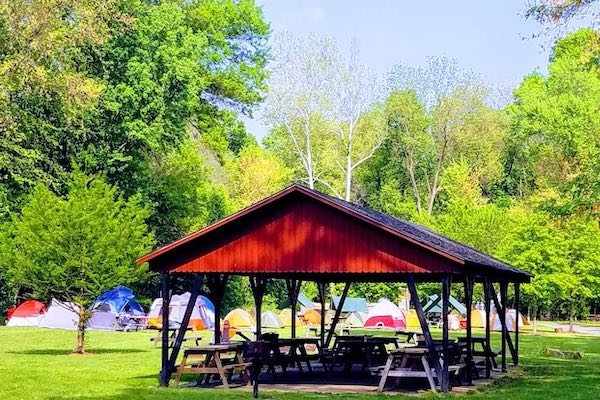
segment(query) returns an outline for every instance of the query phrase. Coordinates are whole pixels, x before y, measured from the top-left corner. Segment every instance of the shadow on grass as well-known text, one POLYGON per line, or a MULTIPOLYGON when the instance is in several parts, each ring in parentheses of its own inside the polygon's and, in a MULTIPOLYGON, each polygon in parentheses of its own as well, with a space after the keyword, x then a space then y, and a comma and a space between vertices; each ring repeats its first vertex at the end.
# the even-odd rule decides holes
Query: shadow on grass
MULTIPOLYGON (((17 351, 13 351, 7 352, 8 354, 31 355, 74 355, 73 350, 63 349, 32 349, 34 350, 17 351)), ((146 352, 145 350, 130 348, 132 349, 118 349, 106 348, 104 349, 95 349, 87 350, 83 356, 89 355, 106 354, 116 354, 121 353, 125 354, 140 353, 146 352)))

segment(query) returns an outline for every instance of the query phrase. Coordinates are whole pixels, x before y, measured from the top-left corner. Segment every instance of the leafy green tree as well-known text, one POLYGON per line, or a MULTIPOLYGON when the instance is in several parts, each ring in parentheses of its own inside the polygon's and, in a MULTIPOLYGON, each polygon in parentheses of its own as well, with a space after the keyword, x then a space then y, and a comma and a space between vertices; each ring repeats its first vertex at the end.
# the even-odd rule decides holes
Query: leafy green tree
POLYGON ((76 171, 66 199, 59 197, 43 185, 37 185, 22 211, 22 216, 15 216, 2 232, 0 268, 12 271, 12 280, 31 291, 35 297, 46 300, 53 298, 74 304, 71 309, 79 315, 77 342, 74 352, 83 353, 86 324, 92 313, 87 309, 100 293, 117 285, 143 281, 146 277, 146 270, 135 265, 136 258, 150 250, 153 243, 153 236, 148 230, 145 220, 149 215, 149 210, 141 204, 139 197, 125 198, 118 194, 116 188, 105 183, 103 179, 90 177, 76 171))
POLYGON ((259 201, 268 196, 282 189, 291 183, 291 170, 284 165, 282 161, 273 154, 263 149, 256 145, 252 145, 242 149, 238 157, 231 160, 227 165, 228 187, 235 209, 241 209, 259 201))
POLYGON ((511 146, 507 163, 508 190, 512 193, 528 195, 536 191, 556 190, 559 195, 547 200, 545 207, 555 215, 569 215, 581 212, 598 212, 600 198, 600 142, 597 137, 600 126, 600 114, 596 111, 600 100, 600 68, 597 61, 600 57, 600 33, 592 30, 581 30, 557 42, 553 50, 548 78, 536 73, 526 77, 515 93, 516 102, 508 108, 512 121, 511 146))

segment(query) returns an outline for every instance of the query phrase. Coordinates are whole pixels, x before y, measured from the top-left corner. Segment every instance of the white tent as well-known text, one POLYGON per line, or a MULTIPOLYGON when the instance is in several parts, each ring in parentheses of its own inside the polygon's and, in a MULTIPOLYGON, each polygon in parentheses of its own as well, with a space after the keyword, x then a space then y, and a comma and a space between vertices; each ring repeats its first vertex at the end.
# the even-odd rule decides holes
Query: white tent
POLYGON ((268 310, 261 313, 261 323, 262 327, 267 328, 283 328, 283 323, 277 314, 276 314, 272 311, 268 310))
POLYGON ((454 314, 449 314, 448 317, 448 326, 449 330, 451 330, 455 331, 460 329, 460 321, 458 317, 454 314))
POLYGON ((367 319, 367 314, 363 312, 357 311, 349 314, 346 319, 345 324, 346 325, 350 327, 363 327, 365 322, 367 319))
POLYGON ((47 310, 44 304, 36 300, 26 300, 17 307, 7 322, 7 326, 12 327, 24 326, 29 327, 39 327, 44 314, 47 310))
POLYGON ((52 299, 51 305, 41 321, 40 327, 46 328, 76 330, 79 319, 78 314, 74 311, 79 308, 74 304, 61 302, 55 299, 52 299))
POLYGON ((402 329, 406 328, 406 322, 404 313, 393 303, 387 299, 381 299, 369 312, 366 320, 364 324, 364 328, 389 328, 402 329))
MULTIPOLYGON (((214 327, 214 311, 211 310, 212 304, 207 304, 208 300, 201 296, 198 296, 195 307, 193 308, 189 323, 189 326, 199 329, 209 329, 214 327)), ((169 325, 176 327, 180 325, 183 320, 185 312, 191 295, 188 291, 180 295, 172 295, 169 307, 169 325)), ((162 299, 159 298, 154 300, 147 317, 147 323, 149 327, 160 328, 162 324, 162 299)))

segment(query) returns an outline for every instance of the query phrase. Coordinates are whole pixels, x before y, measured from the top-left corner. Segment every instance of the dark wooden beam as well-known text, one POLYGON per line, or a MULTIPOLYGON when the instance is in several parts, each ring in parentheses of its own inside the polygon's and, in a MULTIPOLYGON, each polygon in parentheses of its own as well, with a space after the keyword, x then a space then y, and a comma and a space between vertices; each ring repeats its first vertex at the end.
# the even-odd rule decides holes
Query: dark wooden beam
POLYGON ((328 284, 327 282, 319 282, 317 283, 319 299, 321 303, 321 310, 320 333, 320 339, 321 347, 325 346, 324 345, 325 337, 325 310, 326 292, 328 284))
POLYGON ((442 320, 443 324, 442 341, 443 356, 444 360, 442 373, 441 386, 441 392, 447 392, 450 390, 449 377, 449 365, 450 361, 449 342, 449 326, 448 321, 449 301, 451 282, 451 275, 449 274, 442 279, 442 320))
POLYGON ((288 293, 288 299, 290 304, 291 312, 291 337, 294 338, 296 337, 296 312, 297 302, 300 291, 302 281, 295 279, 287 279, 285 280, 288 293))
POLYGON ((345 285, 337 308, 329 331, 327 337, 324 348, 329 348, 329 346, 333 337, 338 321, 342 311, 343 306, 345 302, 351 283, 347 282, 345 285))
POLYGON ((502 352, 501 359, 501 366, 502 372, 507 372, 506 351, 506 344, 507 340, 508 332, 506 324, 506 299, 505 290, 506 284, 500 281, 500 308, 498 311, 499 317, 501 321, 502 352))
POLYGON ((250 276, 249 279, 252 292, 255 303, 255 308, 256 336, 256 340, 260 340, 262 329, 261 317, 263 299, 268 281, 268 278, 264 276, 250 276))
POLYGON ((432 336, 421 305, 416 288, 415 282, 412 275, 406 275, 406 282, 410 293, 411 299, 419 320, 429 353, 430 362, 434 367, 439 383, 442 375, 442 370, 439 358, 438 353, 433 342, 432 336))
MULTIPOLYGON (((499 301, 498 300, 493 284, 490 284, 491 296, 491 297, 498 312, 503 308, 499 301)), ((515 356, 515 350, 513 345, 511 336, 507 334, 505 338, 512 358, 514 362, 515 356)), ((499 313, 499 317, 501 321, 501 324, 506 325, 506 321, 505 316, 507 314, 504 314, 504 319, 499 313)))
POLYGON ((208 296, 215 306, 215 315, 214 338, 214 343, 217 344, 221 342, 220 322, 222 301, 224 294, 228 278, 227 274, 214 273, 207 276, 207 286, 209 291, 208 296))
POLYGON ((514 365, 518 365, 519 361, 519 332, 520 298, 520 283, 516 282, 514 283, 515 301, 515 309, 516 313, 515 326, 515 341, 514 345, 515 349, 514 360, 514 365))
POLYGON ((169 323, 170 283, 170 277, 168 272, 161 273, 162 294, 162 334, 161 359, 160 386, 164 387, 168 387, 169 381, 169 323))
MULTIPOLYGON (((492 348, 490 341, 491 340, 490 329, 490 318, 491 298, 490 283, 487 278, 484 281, 484 292, 485 314, 486 319, 485 324, 485 332, 486 342, 488 349, 484 349, 485 352, 492 348)), ((486 379, 490 379, 492 364, 491 359, 489 353, 486 357, 486 379)))
POLYGON ((171 375, 175 370, 175 364, 183 342, 193 310, 196 304, 197 299, 203 279, 203 275, 197 274, 194 281, 188 304, 187 304, 183 319, 179 328, 176 338, 169 360, 169 367, 167 379, 167 384, 170 379, 171 375))
POLYGON ((473 365, 472 342, 472 306, 473 290, 474 282, 472 276, 466 273, 464 281, 465 303, 467 311, 466 319, 467 353, 467 384, 472 386, 473 376, 473 365))

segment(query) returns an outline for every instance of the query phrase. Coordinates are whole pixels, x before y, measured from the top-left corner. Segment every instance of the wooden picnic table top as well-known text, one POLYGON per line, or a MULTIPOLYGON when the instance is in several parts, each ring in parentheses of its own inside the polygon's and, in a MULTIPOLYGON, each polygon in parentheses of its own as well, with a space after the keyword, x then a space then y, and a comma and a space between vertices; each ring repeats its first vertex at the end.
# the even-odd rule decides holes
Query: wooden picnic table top
POLYGON ((215 344, 200 346, 191 346, 184 349, 185 354, 202 354, 218 352, 236 351, 242 349, 242 343, 229 343, 227 344, 215 344))
POLYGON ((410 354, 421 355, 428 354, 429 352, 428 348, 424 347, 400 347, 402 348, 393 349, 388 352, 391 354, 410 354))

